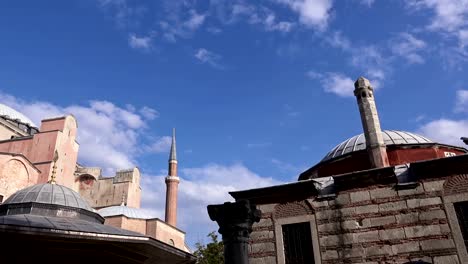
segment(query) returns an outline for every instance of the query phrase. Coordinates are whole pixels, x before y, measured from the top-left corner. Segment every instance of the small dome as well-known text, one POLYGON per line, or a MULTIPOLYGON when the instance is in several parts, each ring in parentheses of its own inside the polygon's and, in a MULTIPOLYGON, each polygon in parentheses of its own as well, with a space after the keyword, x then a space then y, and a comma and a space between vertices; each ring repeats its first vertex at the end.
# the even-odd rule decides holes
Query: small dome
MULTIPOLYGON (((384 143, 387 145, 396 145, 415 144, 434 143, 434 142, 420 135, 404 131, 390 130, 384 130, 382 134, 383 135, 384 143)), ((346 140, 341 143, 332 149, 322 160, 322 162, 330 159, 335 158, 354 151, 362 150, 366 148, 366 142, 364 134, 362 133, 346 140)))
POLYGON ((13 120, 18 120, 22 123, 26 124, 32 127, 37 127, 30 119, 21 113, 13 109, 12 108, 0 103, 0 116, 3 116, 13 120))
POLYGON ((9 197, 2 205, 11 204, 16 204, 33 202, 37 203, 48 204, 52 204, 77 208, 84 209, 90 211, 94 211, 80 195, 76 192, 71 189, 61 185, 55 184, 46 183, 34 185, 18 191, 9 197))
POLYGON ((135 208, 124 206, 109 206, 111 207, 106 207, 99 210, 98 211, 99 214, 104 217, 123 215, 129 218, 144 219, 151 219, 158 218, 152 212, 144 209, 135 208))

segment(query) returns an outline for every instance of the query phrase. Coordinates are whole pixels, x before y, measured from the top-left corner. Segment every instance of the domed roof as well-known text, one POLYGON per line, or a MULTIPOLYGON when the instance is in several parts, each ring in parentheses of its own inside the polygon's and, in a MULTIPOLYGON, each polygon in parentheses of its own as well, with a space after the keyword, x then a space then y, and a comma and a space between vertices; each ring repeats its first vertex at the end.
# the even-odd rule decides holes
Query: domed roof
POLYGON ((136 208, 129 207, 121 205, 122 206, 112 206, 103 208, 99 210, 98 211, 99 214, 104 217, 123 215, 129 218, 144 219, 152 219, 157 218, 152 212, 144 209, 136 208))
POLYGON ((17 119, 22 123, 26 124, 33 127, 37 127, 30 119, 21 113, 17 111, 12 108, 0 103, 0 116, 4 116, 8 118, 13 120, 17 119))
MULTIPOLYGON (((384 130, 382 134, 383 135, 384 143, 387 145, 401 145, 408 144, 435 143, 428 138, 416 134, 404 131, 392 130, 384 130)), ((323 161, 338 157, 345 154, 356 151, 366 149, 366 141, 363 133, 352 137, 346 140, 339 144, 330 151, 322 160, 323 161)))
POLYGON ((43 184, 37 184, 18 191, 9 197, 2 205, 11 204, 16 204, 34 202, 36 203, 51 204, 66 206, 82 209, 90 211, 94 211, 80 195, 76 192, 64 186, 56 184, 45 183, 43 184))

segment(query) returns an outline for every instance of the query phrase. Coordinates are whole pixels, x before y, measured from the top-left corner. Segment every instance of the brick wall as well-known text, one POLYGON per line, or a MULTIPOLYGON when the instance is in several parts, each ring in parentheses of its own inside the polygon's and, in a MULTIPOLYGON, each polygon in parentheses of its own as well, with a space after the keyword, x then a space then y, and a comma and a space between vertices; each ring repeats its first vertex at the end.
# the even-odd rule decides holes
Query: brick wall
POLYGON ((396 190, 389 186, 375 186, 364 189, 357 189, 341 192, 332 200, 317 200, 312 198, 305 201, 263 205, 258 206, 262 213, 262 217, 259 223, 254 224, 249 247, 249 257, 252 264, 277 262, 275 235, 275 220, 279 217, 289 217, 304 214, 315 214, 315 227, 318 232, 319 250, 322 262, 326 264, 331 263, 403 263, 413 260, 423 260, 434 264, 449 263, 459 263, 456 249, 443 202, 445 178, 432 181, 423 181, 417 188, 405 190, 396 190))

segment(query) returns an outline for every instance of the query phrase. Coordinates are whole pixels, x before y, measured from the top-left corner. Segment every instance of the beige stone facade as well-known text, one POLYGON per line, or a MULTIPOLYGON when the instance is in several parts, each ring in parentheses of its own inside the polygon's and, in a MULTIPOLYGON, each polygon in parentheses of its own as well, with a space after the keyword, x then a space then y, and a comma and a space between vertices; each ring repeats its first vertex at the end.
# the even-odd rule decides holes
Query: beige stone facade
POLYGON ((139 208, 141 200, 140 173, 138 168, 117 171, 115 176, 111 177, 102 177, 100 168, 78 168, 75 173, 76 181, 76 185, 80 194, 92 207, 97 208, 119 205, 123 203, 130 207, 139 208))
POLYGON ((190 252, 185 243, 185 232, 182 231, 168 224, 161 220, 156 218, 150 219, 144 219, 132 218, 122 215, 105 217, 105 224, 141 233, 187 252, 190 252))

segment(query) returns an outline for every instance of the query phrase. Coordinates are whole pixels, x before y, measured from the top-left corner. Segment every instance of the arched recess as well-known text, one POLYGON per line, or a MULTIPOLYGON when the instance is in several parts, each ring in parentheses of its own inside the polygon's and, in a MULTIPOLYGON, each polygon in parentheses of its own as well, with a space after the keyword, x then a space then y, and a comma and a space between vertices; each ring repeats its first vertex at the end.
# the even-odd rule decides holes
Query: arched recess
POLYGON ((307 200, 302 200, 304 201, 298 201, 289 203, 279 204, 275 206, 273 217, 276 219, 289 217, 305 215, 309 215, 314 213, 313 209, 311 205, 307 200))
POLYGON ((85 173, 86 174, 82 174, 76 177, 75 181, 78 181, 79 183, 79 189, 82 190, 86 190, 92 188, 92 187, 96 181, 96 179, 93 175, 85 173))
POLYGON ((468 174, 460 174, 447 180, 444 184, 444 195, 451 195, 455 194, 468 192, 468 174))
POLYGON ((30 175, 28 169, 26 165, 22 160, 15 158, 11 158, 6 161, 1 167, 0 174, 0 194, 6 198, 17 191, 22 189, 34 183, 30 183, 30 175))

